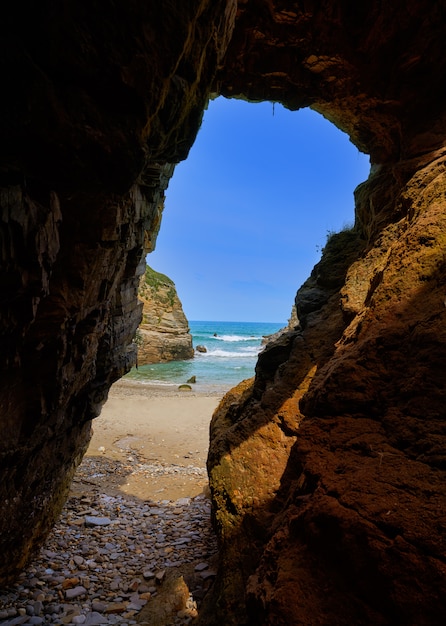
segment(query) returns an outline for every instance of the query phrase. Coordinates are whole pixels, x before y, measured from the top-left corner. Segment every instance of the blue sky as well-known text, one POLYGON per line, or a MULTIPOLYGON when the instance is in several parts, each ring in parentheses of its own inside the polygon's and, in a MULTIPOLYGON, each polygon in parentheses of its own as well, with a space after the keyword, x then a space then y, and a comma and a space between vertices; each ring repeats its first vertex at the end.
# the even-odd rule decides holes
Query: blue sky
POLYGON ((155 251, 147 256, 147 261, 154 269, 167 275, 174 281, 187 318, 194 320, 287 322, 296 292, 318 261, 328 233, 353 223, 354 200, 353 191, 369 174, 369 158, 357 150, 348 137, 320 115, 308 109, 292 112, 277 104, 228 100, 220 97, 210 103, 197 138, 186 160, 178 165, 166 193, 165 209, 155 251))

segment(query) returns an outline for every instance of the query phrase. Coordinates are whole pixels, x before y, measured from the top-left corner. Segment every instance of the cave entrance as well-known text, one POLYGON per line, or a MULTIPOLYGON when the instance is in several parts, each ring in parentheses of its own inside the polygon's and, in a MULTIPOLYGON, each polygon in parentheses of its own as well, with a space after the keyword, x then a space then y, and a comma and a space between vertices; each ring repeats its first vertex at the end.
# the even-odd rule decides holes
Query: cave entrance
POLYGON ((358 151, 345 134, 319 114, 308 108, 291 112, 279 104, 269 102, 253 103, 220 97, 209 103, 200 131, 187 159, 178 165, 166 193, 166 205, 155 251, 147 257, 148 263, 174 280, 188 320, 228 320, 284 322, 289 314, 296 290, 306 279, 319 258, 328 234, 352 225, 354 221, 353 189, 369 176, 369 157, 358 151))
POLYGON ((220 386, 225 391, 253 375, 257 356, 263 336, 272 334, 285 326, 290 316, 296 292, 308 277, 318 261, 329 234, 350 227, 354 222, 354 188, 368 177, 369 158, 358 151, 345 134, 319 114, 309 109, 291 112, 281 105, 269 102, 255 103, 220 97, 209 103, 200 131, 187 160, 178 165, 166 193, 165 210, 156 248, 147 258, 148 265, 173 279, 192 333, 194 346, 205 347, 207 354, 196 353, 193 360, 139 367, 137 375, 143 382, 161 381, 178 385, 196 377, 196 390, 220 386))
MULTIPOLYGON (((331 123, 309 110, 292 113, 272 103, 253 104, 219 99, 210 103, 202 128, 188 160, 179 165, 168 190, 166 208, 156 252, 150 256, 150 264, 174 279, 188 319, 240 320, 284 323, 289 315, 295 292, 318 260, 328 233, 339 230, 353 221, 353 188, 368 175, 368 162, 331 123)), ((48 616, 48 623, 71 619, 73 623, 105 623, 94 618, 103 613, 116 617, 115 623, 136 623, 144 614, 156 624, 173 623, 151 612, 159 609, 163 616, 173 597, 172 614, 186 624, 196 614, 195 601, 204 595, 215 574, 216 543, 209 524, 209 502, 203 494, 171 492, 165 486, 171 478, 178 487, 190 474, 198 487, 206 480, 204 464, 206 452, 197 445, 196 432, 184 418, 187 398, 183 398, 177 426, 170 430, 173 446, 160 431, 146 435, 134 419, 142 420, 142 406, 154 407, 157 399, 128 394, 112 394, 95 426, 96 435, 76 475, 70 497, 39 558, 30 565, 19 585, 44 606, 32 609, 48 616), (160 489, 150 497, 134 491, 134 486, 158 480, 160 489), (160 454, 170 447, 170 457, 160 461, 160 454), (55 584, 64 584, 59 595, 55 595, 55 584), (118 427, 116 438, 111 433, 113 423, 118 427), (115 411, 114 421, 106 412, 115 411)), ((215 395, 201 409, 202 422, 196 425, 207 440, 209 420, 216 401, 215 395)), ((26 611, 14 589, 5 599, 13 612, 26 611)), ((172 406, 163 406, 154 422, 166 426, 163 415, 172 415, 172 406)), ((188 410, 194 418, 200 417, 196 405, 188 410)))

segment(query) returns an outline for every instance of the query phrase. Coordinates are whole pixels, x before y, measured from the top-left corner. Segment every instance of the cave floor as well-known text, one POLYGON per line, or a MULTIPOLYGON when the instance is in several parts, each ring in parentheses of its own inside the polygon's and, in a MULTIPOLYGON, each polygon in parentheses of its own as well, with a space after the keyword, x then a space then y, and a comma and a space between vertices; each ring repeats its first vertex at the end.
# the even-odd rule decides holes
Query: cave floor
POLYGON ((17 584, 0 591, 0 625, 31 624, 84 625, 115 624, 140 624, 161 626, 189 624, 198 614, 201 600, 215 579, 217 560, 217 544, 211 527, 206 468, 208 422, 218 398, 206 399, 201 410, 194 398, 174 399, 171 408, 181 402, 183 415, 192 414, 192 423, 186 419, 182 426, 174 428, 168 419, 156 420, 156 433, 148 420, 140 424, 129 424, 122 411, 130 402, 119 405, 122 389, 96 422, 89 449, 74 477, 69 498, 58 522, 37 557, 22 574, 17 584), (188 438, 180 432, 187 426, 188 438))

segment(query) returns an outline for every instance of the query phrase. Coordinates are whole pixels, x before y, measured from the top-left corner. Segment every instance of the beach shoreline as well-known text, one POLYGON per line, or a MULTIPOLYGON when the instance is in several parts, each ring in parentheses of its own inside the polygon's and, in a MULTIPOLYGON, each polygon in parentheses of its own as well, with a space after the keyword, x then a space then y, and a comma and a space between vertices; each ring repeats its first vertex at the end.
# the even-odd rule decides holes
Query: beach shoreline
POLYGON ((213 412, 224 394, 183 391, 163 385, 154 385, 121 379, 111 387, 108 398, 99 417, 93 420, 90 445, 73 478, 68 499, 58 520, 39 554, 22 574, 17 584, 0 592, 0 615, 7 618, 33 619, 25 612, 36 597, 43 598, 34 614, 40 624, 83 623, 88 626, 148 623, 160 626, 188 624, 200 610, 200 601, 214 580, 218 560, 217 543, 212 529, 206 460, 209 442, 209 427, 213 412))
MULTIPOLYGON (((206 461, 209 443, 209 428, 212 415, 224 394, 210 391, 181 391, 173 386, 142 383, 137 381, 121 379, 113 385, 99 417, 93 420, 93 433, 86 456, 93 465, 91 481, 107 493, 123 494, 143 500, 175 500, 182 497, 194 497, 207 491, 206 461), (103 471, 106 459, 113 463, 114 471, 103 471), (95 460, 99 471, 94 471, 95 460)), ((76 492, 76 482, 72 487, 76 492)))
POLYGON ((148 380, 144 380, 129 378, 125 376, 114 383, 111 387, 109 393, 109 397, 117 396, 140 395, 150 398, 153 397, 175 397, 179 398, 188 397, 215 397, 221 399, 231 388, 226 388, 221 385, 201 385, 197 383, 190 384, 191 390, 179 390, 180 384, 172 383, 168 383, 162 384, 148 380))

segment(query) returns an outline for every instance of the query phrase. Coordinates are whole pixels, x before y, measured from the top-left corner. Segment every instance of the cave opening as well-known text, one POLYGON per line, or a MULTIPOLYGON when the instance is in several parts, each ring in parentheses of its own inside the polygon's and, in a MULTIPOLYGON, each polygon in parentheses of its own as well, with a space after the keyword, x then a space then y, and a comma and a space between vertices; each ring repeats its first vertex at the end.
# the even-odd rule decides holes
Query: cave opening
POLYGON ((196 140, 186 160, 178 164, 166 193, 165 208, 155 250, 147 256, 148 264, 171 277, 177 286, 188 320, 207 320, 284 322, 289 315, 296 290, 308 277, 330 234, 352 226, 354 222, 354 188, 367 179, 370 167, 368 155, 363 154, 349 141, 348 136, 319 114, 308 108, 292 112, 278 103, 266 102, 257 103, 219 97, 210 101, 196 140))
MULTIPOLYGON (((293 112, 270 102, 256 103, 220 98, 210 102, 201 130, 188 158, 178 166, 167 192, 166 207, 156 250, 149 258, 149 262, 174 279, 189 318, 234 319, 285 322, 290 313, 296 289, 304 281, 319 258, 328 234, 353 222, 353 189, 368 176, 368 161, 333 125, 309 109, 293 112), (204 303, 216 307, 199 309, 204 295, 204 303)), ((24 581, 30 584, 36 571, 50 583, 62 573, 65 579, 64 600, 87 593, 91 577, 100 568, 112 577, 113 593, 100 592, 95 606, 115 608, 116 598, 123 597, 127 607, 133 586, 141 598, 157 589, 156 577, 164 570, 150 554, 151 550, 162 552, 170 544, 198 536, 213 550, 213 536, 209 533, 207 501, 194 498, 190 505, 182 501, 180 465, 190 473, 204 471, 205 453, 200 458, 195 445, 185 451, 183 459, 171 459, 170 466, 180 470, 177 489, 171 504, 154 504, 155 498, 145 501, 131 493, 137 483, 128 477, 137 475, 142 494, 142 483, 159 481, 159 500, 165 497, 163 477, 156 477, 157 472, 167 471, 165 466, 145 458, 140 449, 141 440, 140 431, 127 432, 116 443, 119 450, 114 463, 106 458, 104 440, 96 437, 75 479, 71 497, 39 560, 33 561, 24 581), (101 481, 114 483, 111 494, 100 488, 101 481), (71 544, 79 553, 63 562, 71 544), (138 583, 138 575, 143 561, 145 578, 138 583), (89 480, 93 484, 93 493, 84 489, 89 480), (137 499, 132 502, 121 498, 127 494, 137 499), (89 530, 79 527, 88 518, 89 530), (121 557, 123 545, 129 557, 121 557), (116 567, 123 560, 123 569, 116 567)), ((108 420, 104 409, 104 416, 95 422, 95 434, 101 433, 101 420, 108 420)), ((213 409, 206 407, 207 415, 209 419, 213 409)), ((160 436, 155 443, 162 447, 163 442, 160 436)), ((205 572, 213 572, 211 562, 205 572)))
POLYGON ((206 347, 206 355, 196 352, 194 359, 168 363, 141 364, 128 375, 143 381, 182 384, 195 375, 198 387, 206 380, 208 387, 218 379, 225 391, 253 375, 262 336, 273 334, 295 317, 292 308, 297 289, 308 279, 331 233, 351 228, 354 223, 354 188, 368 177, 369 169, 368 157, 357 149, 344 133, 318 113, 308 108, 292 112, 278 103, 249 101, 219 97, 209 102, 200 131, 187 159, 178 165, 167 189, 164 213, 155 251, 147 255, 147 264, 173 280, 190 327, 194 346, 206 347), (258 336, 258 342, 249 343, 249 336, 258 336), (225 336, 229 342, 219 341, 225 336))

